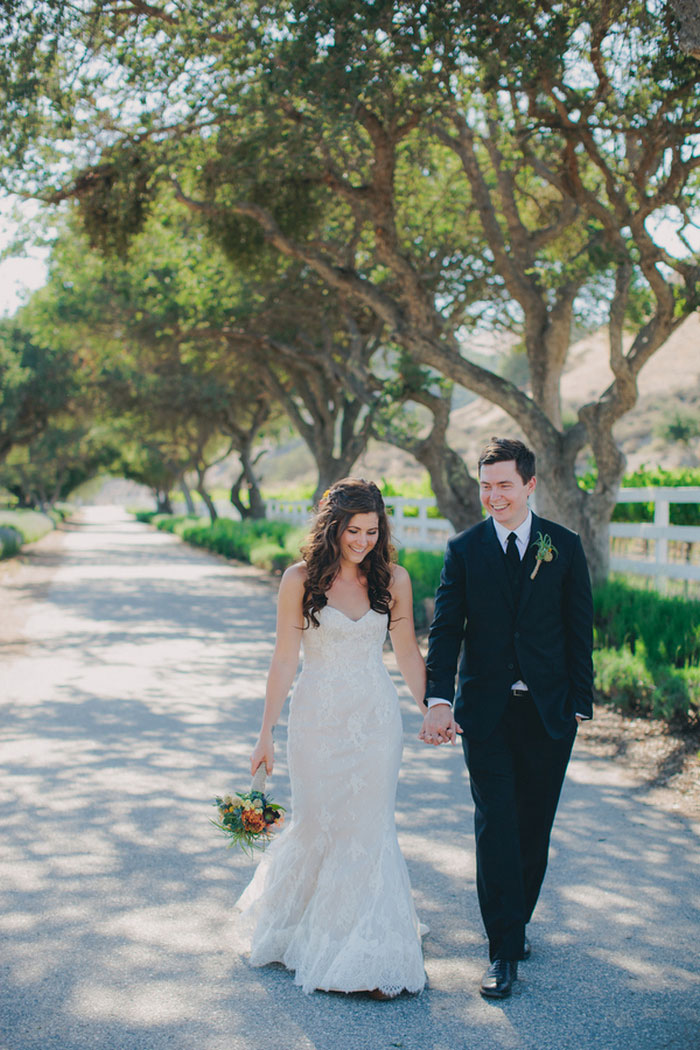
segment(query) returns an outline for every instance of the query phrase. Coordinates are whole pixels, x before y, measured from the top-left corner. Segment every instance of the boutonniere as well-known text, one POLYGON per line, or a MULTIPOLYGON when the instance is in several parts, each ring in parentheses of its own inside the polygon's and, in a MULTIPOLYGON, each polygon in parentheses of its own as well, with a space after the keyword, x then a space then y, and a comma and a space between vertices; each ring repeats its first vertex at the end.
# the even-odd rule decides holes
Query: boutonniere
POLYGON ((536 548, 536 563, 529 579, 534 580, 540 568, 542 562, 550 562, 558 556, 558 552, 554 546, 549 535, 538 532, 536 541, 530 545, 536 548))

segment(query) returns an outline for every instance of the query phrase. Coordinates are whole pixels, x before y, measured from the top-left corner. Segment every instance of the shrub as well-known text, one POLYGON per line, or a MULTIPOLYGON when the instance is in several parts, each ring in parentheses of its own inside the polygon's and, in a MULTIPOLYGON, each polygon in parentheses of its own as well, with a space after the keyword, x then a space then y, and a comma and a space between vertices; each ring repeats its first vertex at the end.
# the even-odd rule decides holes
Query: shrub
POLYGON ((301 527, 292 527, 284 540, 283 546, 292 556, 292 564, 301 559, 301 548, 305 541, 308 534, 308 529, 301 527))
POLYGON ((54 523, 61 522, 65 520, 69 515, 73 513, 75 509, 74 505, 66 502, 56 502, 51 508, 49 513, 54 523))
POLYGON ((594 626, 596 646, 602 648, 627 648, 634 654, 639 643, 643 643, 649 665, 664 663, 677 668, 700 662, 700 602, 664 596, 632 586, 621 581, 608 581, 594 589, 594 626))
POLYGON ((267 541, 256 544, 251 548, 250 557, 251 563, 257 567, 272 572, 282 572, 297 559, 292 552, 273 542, 267 541))
POLYGON ((411 578, 413 595, 414 620, 417 628, 423 628, 427 626, 431 618, 432 602, 439 583, 443 560, 443 552, 418 550, 410 548, 401 548, 398 553, 398 561, 408 572, 411 578))
POLYGON ((208 522, 208 518, 204 519, 196 515, 176 515, 154 514, 151 519, 151 523, 155 525, 159 530, 182 536, 185 529, 192 524, 203 522, 208 522))
POLYGON ((593 654, 595 685, 599 700, 610 703, 626 713, 657 718, 667 721, 691 721, 698 718, 700 711, 700 669, 696 667, 676 669, 661 665, 650 668, 641 645, 639 653, 633 653, 628 649, 597 648, 593 654))
POLYGON ((398 553, 398 563, 405 567, 411 578, 414 602, 418 604, 427 598, 433 598, 437 589, 440 579, 444 556, 442 552, 417 550, 409 548, 401 548, 398 553))
POLYGON ((653 698, 652 714, 667 721, 687 720, 698 717, 700 713, 700 669, 695 666, 678 669, 659 668, 653 698))
POLYGON ((601 695, 600 699, 611 703, 623 711, 630 713, 650 712, 655 688, 654 680, 642 656, 625 648, 621 649, 602 648, 594 651, 593 655, 595 688, 601 695))
POLYGON ((220 518, 212 524, 207 523, 202 518, 198 524, 184 526, 181 535, 186 541, 211 550, 228 558, 250 563, 252 548, 264 541, 273 543, 281 548, 292 527, 289 523, 275 521, 261 520, 240 522, 225 518, 220 518))
POLYGON ((8 526, 18 532, 22 538, 22 542, 27 543, 35 542, 54 528, 54 523, 49 515, 34 510, 12 510, 10 511, 0 511, 0 525, 8 526))
POLYGON ((13 527, 8 525, 0 525, 0 560, 11 557, 17 554, 21 548, 23 539, 21 534, 13 527))

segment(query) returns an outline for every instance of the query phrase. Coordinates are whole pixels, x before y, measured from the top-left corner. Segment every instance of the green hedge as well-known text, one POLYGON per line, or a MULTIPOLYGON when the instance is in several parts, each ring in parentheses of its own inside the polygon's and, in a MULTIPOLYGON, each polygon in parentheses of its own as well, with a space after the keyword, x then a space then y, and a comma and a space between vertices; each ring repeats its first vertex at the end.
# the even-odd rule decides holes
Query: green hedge
POLYGON ((14 527, 7 525, 0 525, 0 560, 11 557, 17 554, 21 548, 23 541, 23 537, 14 527))
POLYGON ((407 548, 401 548, 398 552, 398 561, 409 573, 412 585, 415 623, 418 628, 426 627, 430 618, 429 611, 426 607, 427 602, 433 599, 439 583, 443 562, 443 553, 438 551, 426 551, 407 548))
MULTIPOLYGON (((700 468, 680 468, 669 470, 661 467, 651 468, 643 467, 633 472, 625 475, 622 480, 622 487, 629 488, 664 487, 700 487, 700 468)), ((650 523, 654 521, 654 504, 647 502, 617 503, 611 521, 620 522, 650 523)), ((700 525, 700 505, 683 503, 673 504, 669 507, 670 523, 674 525, 700 525)), ((579 478, 579 485, 586 490, 592 490, 596 483, 596 472, 591 472, 579 478)))
MULTIPOLYGON (((34 510, 2 510, 0 514, 0 525, 17 533, 20 537, 20 545, 34 542, 41 538, 54 528, 54 522, 51 516, 34 510)), ((9 553, 2 553, 1 557, 8 557, 9 553)), ((3 552, 5 551, 5 544, 3 540, 3 552)), ((11 546, 13 541, 8 538, 11 546)))
POLYGON ((677 669, 700 661, 700 602, 665 596, 617 581, 609 581, 595 589, 594 596, 596 648, 628 649, 631 653, 642 652, 649 665, 666 664, 677 669))
POLYGON ((207 549, 231 559, 254 564, 269 571, 283 571, 286 567, 299 559, 299 548, 304 532, 289 523, 269 520, 237 521, 226 518, 220 518, 212 524, 208 518, 184 515, 167 515, 144 511, 135 512, 136 520, 152 524, 160 530, 176 534, 188 543, 207 549))
POLYGON ((700 668, 691 666, 676 668, 650 662, 641 643, 633 653, 627 646, 620 649, 603 648, 594 650, 593 656, 596 688, 599 698, 627 713, 686 723, 697 720, 700 709, 700 668))
POLYGON ((625 711, 672 720, 694 721, 700 714, 700 601, 663 596, 619 581, 609 581, 594 590, 595 683, 601 698, 625 711))
MULTIPOLYGON (((667 719, 694 720, 700 712, 700 602, 667 597, 616 580, 594 588, 595 687, 600 701, 611 703, 625 711, 667 719)), ((288 523, 264 520, 245 522, 220 519, 212 525, 206 519, 145 513, 136 514, 139 520, 153 522, 158 528, 178 534, 186 541, 234 559, 252 563, 268 571, 280 572, 297 560, 305 531, 288 523)), ((427 626, 426 599, 432 599, 438 587, 443 560, 443 553, 402 548, 397 559, 411 575, 416 622, 419 627, 427 626)))
POLYGON ((182 532, 182 537, 188 542, 208 549, 229 558, 250 563, 252 549, 263 542, 276 545, 283 552, 284 542, 293 527, 288 523, 276 521, 261 520, 237 522, 226 518, 221 518, 213 523, 203 522, 186 526, 182 532))

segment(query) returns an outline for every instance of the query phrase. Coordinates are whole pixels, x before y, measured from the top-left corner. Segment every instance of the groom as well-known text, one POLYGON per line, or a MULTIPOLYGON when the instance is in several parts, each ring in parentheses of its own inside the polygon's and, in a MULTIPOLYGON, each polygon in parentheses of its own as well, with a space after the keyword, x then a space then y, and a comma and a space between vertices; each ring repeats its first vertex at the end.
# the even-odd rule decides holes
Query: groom
POLYGON ((528 958, 531 950, 524 933, 536 904, 546 868, 551 828, 579 721, 592 716, 592 596, 587 565, 579 536, 559 524, 539 518, 527 506, 536 484, 534 453, 518 440, 492 438, 479 459, 480 498, 489 518, 449 540, 429 637, 427 698, 429 707, 420 736, 427 743, 439 745, 461 734, 474 802, 478 897, 489 944, 490 965, 481 982, 481 994, 492 999, 510 996, 519 961, 528 958))

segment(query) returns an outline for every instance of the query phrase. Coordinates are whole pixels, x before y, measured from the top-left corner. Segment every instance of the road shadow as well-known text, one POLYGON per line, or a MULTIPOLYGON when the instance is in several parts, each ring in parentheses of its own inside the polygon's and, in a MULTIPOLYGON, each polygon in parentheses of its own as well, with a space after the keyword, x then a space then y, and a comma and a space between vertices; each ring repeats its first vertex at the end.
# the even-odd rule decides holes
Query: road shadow
MULTIPOLYGON (((255 738, 274 629, 274 594, 266 581, 129 522, 81 527, 81 544, 68 543, 47 590, 38 590, 29 623, 39 634, 29 649, 5 668, 0 749, 2 950, 0 1025, 2 1050, 306 1050, 404 1048, 414 1050, 655 1050, 697 1046, 700 988, 696 942, 700 909, 700 842, 693 826, 640 800, 614 764, 575 753, 555 829, 550 869, 531 929, 533 956, 521 969, 514 997, 505 1003, 486 1003, 476 989, 487 958, 476 901, 471 803, 460 749, 427 749, 416 740, 419 718, 402 689, 406 746, 397 800, 397 824, 420 916, 432 929, 424 944, 428 987, 422 995, 380 1004, 358 996, 303 994, 283 968, 250 969, 234 904, 255 866, 242 854, 231 852, 210 822, 214 794, 248 787, 248 754, 255 738)), ((284 806, 289 800, 282 725, 271 791, 284 806)))

